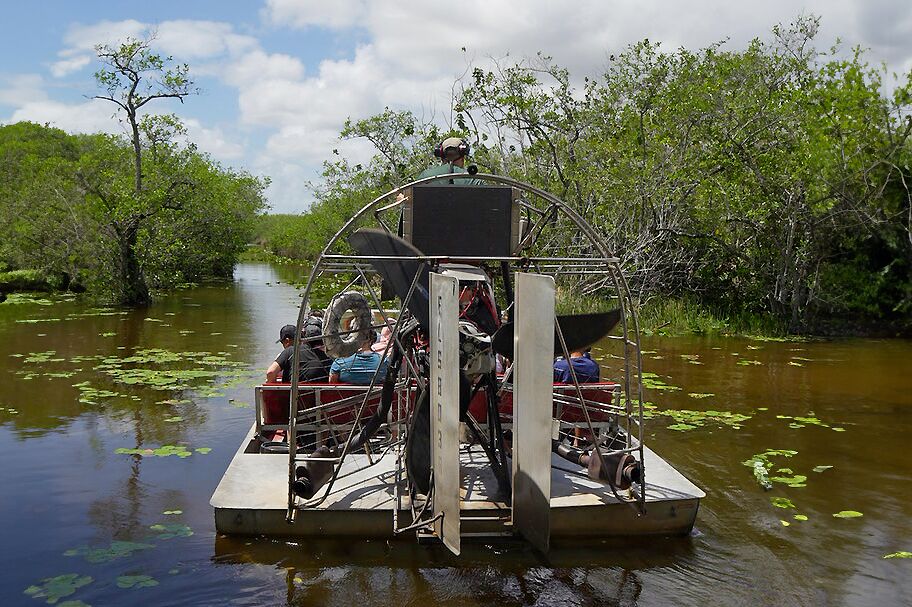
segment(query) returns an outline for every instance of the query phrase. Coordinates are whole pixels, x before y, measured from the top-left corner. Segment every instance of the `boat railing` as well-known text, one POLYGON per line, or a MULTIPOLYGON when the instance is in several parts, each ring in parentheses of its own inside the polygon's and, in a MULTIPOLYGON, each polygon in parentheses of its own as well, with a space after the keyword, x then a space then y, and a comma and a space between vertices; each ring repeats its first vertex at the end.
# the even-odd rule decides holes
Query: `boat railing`
MULTIPOLYGON (((367 404, 362 415, 366 417, 374 414, 379 407, 381 388, 364 385, 316 383, 299 384, 299 400, 296 418, 296 432, 317 432, 321 431, 340 432, 363 420, 355 419, 358 408, 367 399, 367 404)), ((581 401, 572 384, 553 384, 554 416, 563 430, 584 426, 586 417, 583 408, 589 413, 593 428, 600 432, 616 430, 619 416, 625 415, 625 409, 621 402, 621 389, 619 384, 610 382, 583 384, 581 401)), ((255 417, 257 433, 287 431, 291 385, 284 383, 268 383, 255 387, 255 417)), ((507 383, 502 386, 499 410, 502 423, 505 429, 511 428, 513 419, 513 399, 512 384, 507 383)), ((486 409, 482 402, 484 395, 479 393, 469 406, 469 412, 482 424, 487 421, 486 409)), ((395 409, 387 423, 395 425, 403 421, 395 418, 395 409)))

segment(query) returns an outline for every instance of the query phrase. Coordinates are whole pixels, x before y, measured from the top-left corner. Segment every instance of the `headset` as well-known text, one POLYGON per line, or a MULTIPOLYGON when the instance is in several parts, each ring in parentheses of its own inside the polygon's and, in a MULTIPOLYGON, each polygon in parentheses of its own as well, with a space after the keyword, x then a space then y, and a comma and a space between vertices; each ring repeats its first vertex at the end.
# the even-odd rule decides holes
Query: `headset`
POLYGON ((442 148, 443 142, 436 145, 433 151, 434 156, 441 159, 445 159, 447 150, 456 149, 459 154, 454 160, 459 158, 468 156, 470 151, 470 147, 466 140, 459 138, 460 143, 456 146, 449 146, 445 149, 442 148))

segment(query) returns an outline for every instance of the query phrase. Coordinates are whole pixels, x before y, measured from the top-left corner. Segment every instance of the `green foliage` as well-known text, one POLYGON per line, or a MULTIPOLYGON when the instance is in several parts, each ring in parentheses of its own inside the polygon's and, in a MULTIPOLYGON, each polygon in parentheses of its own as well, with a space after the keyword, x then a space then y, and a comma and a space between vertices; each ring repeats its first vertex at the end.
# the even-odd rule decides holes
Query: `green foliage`
MULTIPOLYGON (((659 42, 643 41, 610 58, 603 74, 574 86, 568 71, 544 55, 516 64, 473 69, 458 84, 452 125, 474 142, 474 160, 482 170, 515 177, 560 196, 597 229, 628 271, 632 289, 646 305, 644 326, 651 331, 761 333, 777 335, 814 328, 820 319, 862 317, 908 325, 912 304, 912 226, 909 222, 912 146, 912 74, 889 83, 884 69, 869 65, 863 52, 819 51, 813 43, 820 23, 814 17, 801 17, 787 26, 776 26, 768 40, 757 39, 738 52, 719 42, 698 50, 663 51, 659 42)), ((324 164, 325 185, 317 193, 317 202, 306 214, 284 223, 265 238, 272 253, 312 260, 326 241, 356 209, 380 193, 406 182, 430 161, 429 146, 442 134, 408 114, 387 110, 375 116, 346 123, 342 136, 368 139, 378 154, 364 167, 339 158, 324 164)))
POLYGON ((14 270, 0 273, 0 292, 25 291, 49 291, 53 289, 47 277, 43 272, 36 270, 14 270))
POLYGON ((191 147, 165 146, 158 140, 145 161, 146 187, 142 201, 136 202, 129 193, 133 180, 129 141, 104 135, 76 136, 25 122, 0 127, 0 171, 4 177, 0 182, 0 260, 14 268, 30 268, 0 274, 0 291, 88 288, 97 298, 122 300, 122 227, 138 214, 144 217, 135 234, 137 260, 152 288, 166 289, 189 282, 230 276, 234 263, 251 238, 256 217, 264 206, 264 191, 267 181, 221 166, 191 147))

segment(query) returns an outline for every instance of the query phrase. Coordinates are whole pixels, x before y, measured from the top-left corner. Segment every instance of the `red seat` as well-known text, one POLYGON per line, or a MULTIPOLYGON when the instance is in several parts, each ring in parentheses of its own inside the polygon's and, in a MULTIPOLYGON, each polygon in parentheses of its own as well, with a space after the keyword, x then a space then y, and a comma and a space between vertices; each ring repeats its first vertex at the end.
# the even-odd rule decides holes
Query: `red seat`
MULTIPOLYGON (((355 386, 348 384, 302 383, 299 386, 298 411, 312 408, 319 404, 326 405, 351 397, 357 397, 337 408, 329 407, 323 410, 327 419, 334 424, 343 424, 352 423, 363 400, 363 395, 369 386, 355 386)), ((262 385, 263 388, 277 387, 272 389, 261 389, 261 396, 263 424, 280 425, 288 424, 289 402, 291 388, 290 384, 277 382, 267 382, 262 385)), ((369 399, 361 418, 366 418, 374 414, 379 407, 380 395, 379 391, 369 399)))
MULTIPOLYGON (((583 397, 586 401, 590 419, 594 422, 605 422, 610 420, 612 415, 611 410, 604 406, 612 403, 613 394, 619 384, 609 382, 588 383, 580 386, 583 397)), ((586 418, 581 406, 577 404, 566 404, 560 405, 555 402, 553 416, 557 417, 560 407, 560 420, 571 423, 584 422, 586 418)), ((476 420, 483 423, 487 421, 487 413, 486 396, 484 392, 479 392, 473 398, 469 406, 469 411, 476 420)), ((505 390, 501 395, 499 410, 502 422, 508 423, 512 421, 513 413, 513 393, 505 390)), ((554 392, 566 396, 571 399, 577 399, 576 387, 571 384, 554 384, 554 392)))

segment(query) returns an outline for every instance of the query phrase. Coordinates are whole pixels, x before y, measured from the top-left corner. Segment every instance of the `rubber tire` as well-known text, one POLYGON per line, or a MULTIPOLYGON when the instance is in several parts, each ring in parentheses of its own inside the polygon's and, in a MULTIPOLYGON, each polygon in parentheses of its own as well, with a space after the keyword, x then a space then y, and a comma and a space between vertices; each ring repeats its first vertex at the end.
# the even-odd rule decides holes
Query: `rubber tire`
POLYGON ((368 337, 372 319, 370 308, 367 300, 362 294, 356 291, 348 291, 334 296, 327 308, 324 323, 324 335, 323 341, 326 354, 332 358, 343 358, 353 355, 368 337), (343 336, 339 334, 342 318, 349 309, 354 313, 354 319, 363 330, 343 336))

